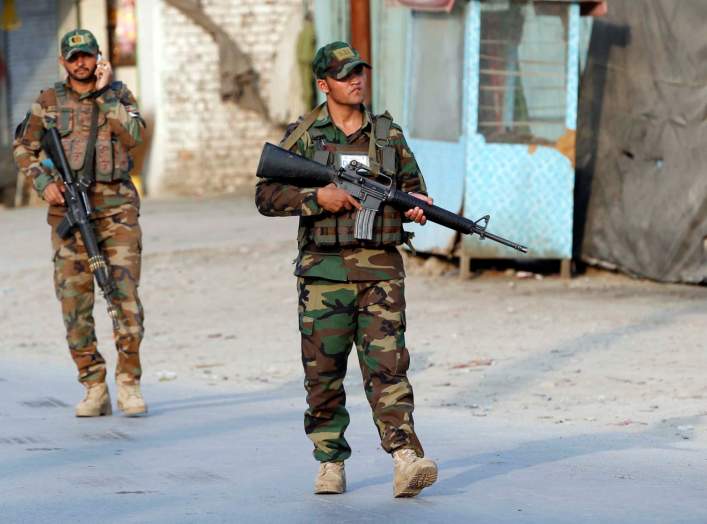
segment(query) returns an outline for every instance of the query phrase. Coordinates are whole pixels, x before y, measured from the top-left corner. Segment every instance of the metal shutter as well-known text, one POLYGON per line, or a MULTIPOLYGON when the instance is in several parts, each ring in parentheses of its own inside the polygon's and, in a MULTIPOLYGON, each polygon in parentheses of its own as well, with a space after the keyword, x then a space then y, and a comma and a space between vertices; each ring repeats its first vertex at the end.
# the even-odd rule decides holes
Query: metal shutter
POLYGON ((7 51, 9 104, 11 132, 22 119, 42 89, 52 86, 58 77, 57 58, 59 54, 57 4, 55 0, 34 0, 30 2, 22 1, 16 3, 18 15, 22 23, 21 29, 7 33, 7 51))

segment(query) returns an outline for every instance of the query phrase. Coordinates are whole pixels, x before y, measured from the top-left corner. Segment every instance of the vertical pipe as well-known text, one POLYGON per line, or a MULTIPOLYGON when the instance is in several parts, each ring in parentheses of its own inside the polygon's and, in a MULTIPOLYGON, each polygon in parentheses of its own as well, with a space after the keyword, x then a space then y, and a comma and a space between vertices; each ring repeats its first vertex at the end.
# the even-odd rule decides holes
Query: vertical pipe
MULTIPOLYGON (((351 45, 358 51, 363 59, 370 64, 372 63, 371 50, 370 18, 370 0, 350 0, 351 45)), ((369 73, 368 78, 368 88, 365 102, 367 106, 370 106, 372 85, 371 75, 369 73)))

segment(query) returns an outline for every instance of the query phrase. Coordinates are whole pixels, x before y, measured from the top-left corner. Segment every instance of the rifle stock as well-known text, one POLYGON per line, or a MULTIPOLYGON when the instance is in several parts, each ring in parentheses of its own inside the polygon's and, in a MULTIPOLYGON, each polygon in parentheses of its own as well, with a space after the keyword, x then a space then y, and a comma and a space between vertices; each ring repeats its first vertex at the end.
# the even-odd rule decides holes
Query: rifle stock
POLYGON ((335 179, 338 171, 266 142, 261 155, 256 175, 261 178, 276 179, 284 183, 306 187, 317 187, 327 185, 335 179))

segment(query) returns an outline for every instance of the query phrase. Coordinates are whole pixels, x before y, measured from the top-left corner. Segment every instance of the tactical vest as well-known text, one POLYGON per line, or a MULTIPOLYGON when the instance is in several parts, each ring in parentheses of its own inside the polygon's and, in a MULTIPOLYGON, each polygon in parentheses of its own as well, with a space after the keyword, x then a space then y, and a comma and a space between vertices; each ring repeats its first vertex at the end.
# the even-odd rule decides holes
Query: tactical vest
MULTIPOLYGON (((372 241, 361 241, 354 237, 356 210, 347 211, 334 215, 327 214, 323 217, 300 217, 298 236, 299 249, 312 242, 319 247, 380 247, 400 245, 408 240, 408 234, 403 230, 401 213, 391 206, 385 204, 375 217, 372 241)), ((302 123, 281 145, 289 150, 302 135, 307 133, 315 148, 313 160, 322 164, 337 168, 341 167, 341 162, 347 155, 366 156, 368 165, 374 175, 379 173, 381 168, 393 179, 393 187, 397 182, 397 168, 395 148, 389 144, 389 138, 392 119, 388 113, 373 117, 371 134, 374 139, 362 144, 338 144, 327 142, 321 131, 311 126, 322 107, 322 105, 306 116, 302 123)))
MULTIPOLYGON (((99 111, 93 98, 86 98, 82 100, 69 96, 65 85, 60 82, 55 84, 55 89, 57 101, 57 125, 70 166, 75 172, 80 173, 84 171, 91 128, 92 113, 95 106, 98 113, 97 132, 95 146, 95 180, 102 182, 110 182, 129 178, 130 162, 128 152, 121 142, 112 134, 105 113, 99 111)), ((122 87, 122 83, 114 82, 111 87, 118 92, 122 87)))

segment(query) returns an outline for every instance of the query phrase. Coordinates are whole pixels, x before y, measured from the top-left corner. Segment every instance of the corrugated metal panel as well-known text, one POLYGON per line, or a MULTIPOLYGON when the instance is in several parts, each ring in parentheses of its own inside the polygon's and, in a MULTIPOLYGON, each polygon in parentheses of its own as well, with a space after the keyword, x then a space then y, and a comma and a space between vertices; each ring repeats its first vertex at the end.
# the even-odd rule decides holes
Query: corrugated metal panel
MULTIPOLYGON (((464 213, 467 218, 475 220, 484 214, 490 214, 489 232, 505 237, 529 247, 529 256, 533 258, 560 259, 571 258, 573 206, 574 170, 568 158, 554 149, 541 146, 531 155, 525 145, 489 144, 478 143, 470 147, 475 153, 468 158, 464 213)), ((464 252, 475 258, 518 258, 526 256, 496 243, 466 236, 463 243, 464 252)), ((482 140, 478 134, 476 140, 482 140)))
POLYGON ((51 86, 57 79, 57 60, 59 49, 57 33, 58 21, 57 5, 55 0, 34 0, 28 1, 16 2, 18 15, 22 22, 22 28, 8 33, 7 41, 8 47, 7 51, 9 78, 10 125, 13 129, 22 120, 41 90, 51 86))

